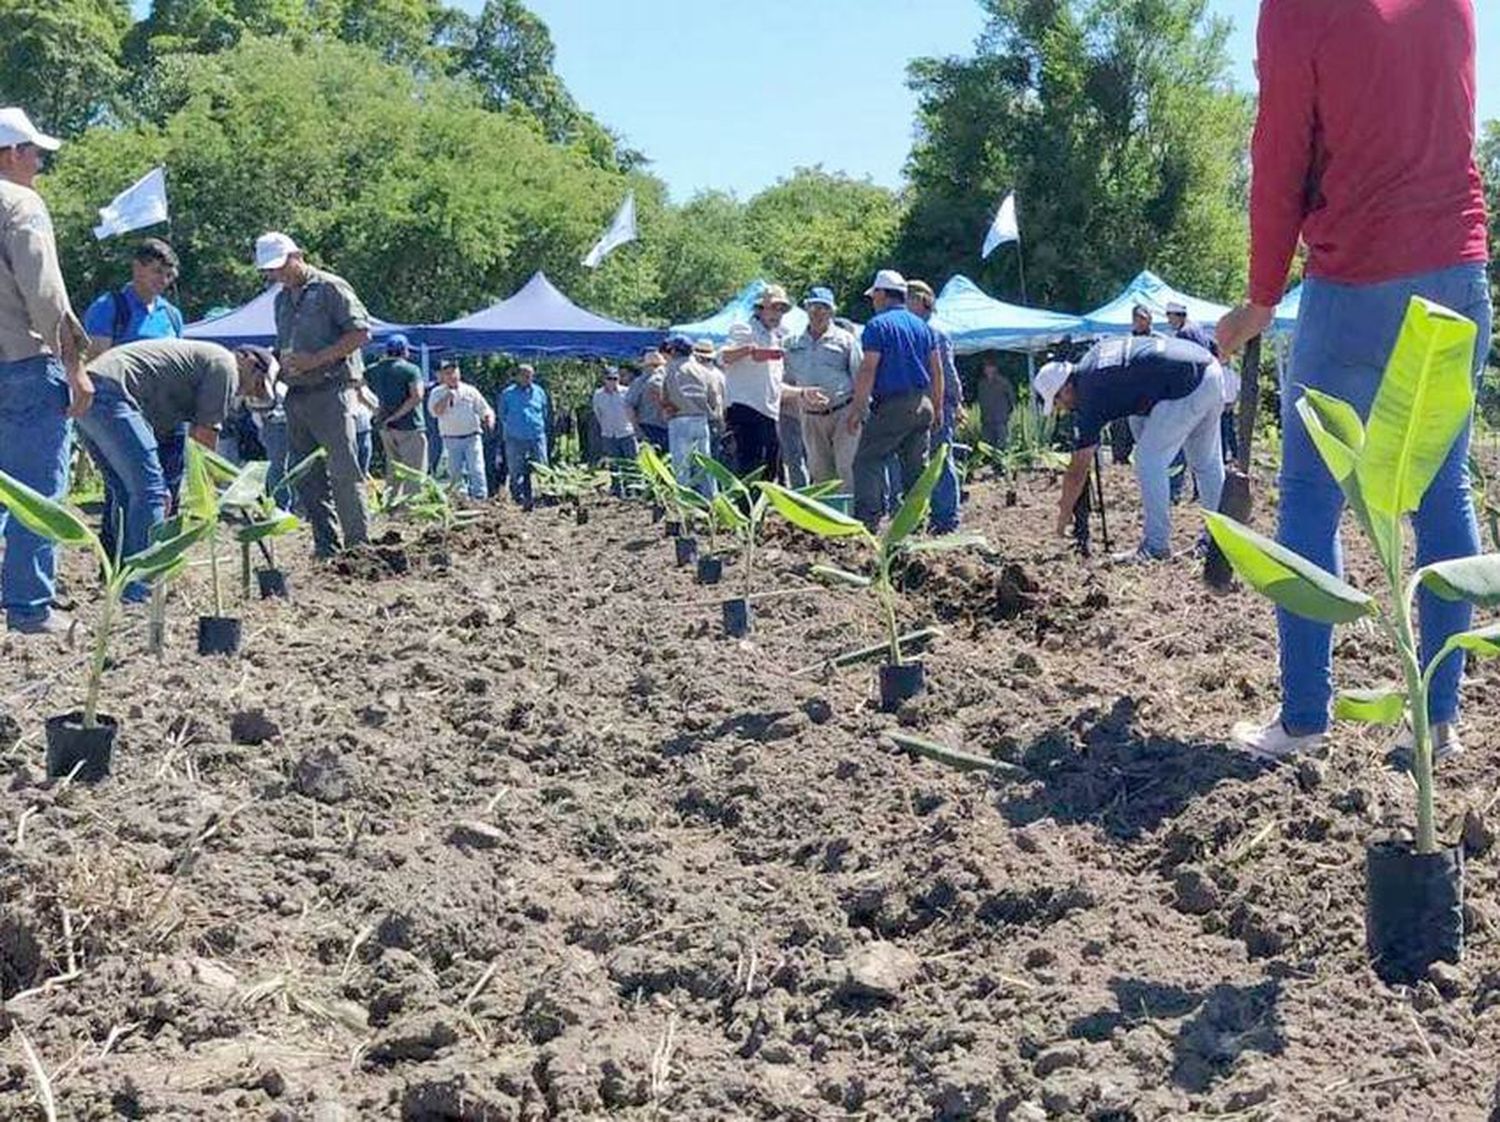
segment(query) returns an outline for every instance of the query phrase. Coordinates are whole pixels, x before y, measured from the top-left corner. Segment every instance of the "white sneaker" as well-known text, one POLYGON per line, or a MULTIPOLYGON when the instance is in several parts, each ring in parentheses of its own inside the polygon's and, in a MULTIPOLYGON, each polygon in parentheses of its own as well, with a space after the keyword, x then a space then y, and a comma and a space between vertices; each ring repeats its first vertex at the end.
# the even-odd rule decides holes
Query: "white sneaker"
POLYGON ((1122 566, 1147 564, 1166 560, 1148 552, 1143 545, 1134 550, 1114 553, 1109 557, 1112 564, 1122 566))
MULTIPOLYGON (((1433 746, 1433 763, 1439 763, 1458 756, 1465 751, 1453 722, 1440 722, 1431 727, 1433 746)), ((1415 735, 1409 720, 1406 720, 1393 743, 1391 758, 1395 765, 1409 771, 1415 755, 1415 735)))
POLYGON ((1257 758, 1267 760, 1283 760, 1304 752, 1315 751, 1323 746, 1326 736, 1322 733, 1295 736, 1287 732, 1278 713, 1270 722, 1263 724, 1252 722, 1238 722, 1232 727, 1230 740, 1233 746, 1257 758))

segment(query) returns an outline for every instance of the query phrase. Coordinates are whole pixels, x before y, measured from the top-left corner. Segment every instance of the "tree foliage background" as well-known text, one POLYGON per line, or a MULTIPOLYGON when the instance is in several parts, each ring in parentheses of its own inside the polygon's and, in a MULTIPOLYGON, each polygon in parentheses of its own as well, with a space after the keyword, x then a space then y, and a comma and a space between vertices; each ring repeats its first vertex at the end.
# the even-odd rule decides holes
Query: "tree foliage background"
MULTIPOLYGON (((860 295, 873 268, 889 263, 938 286, 959 271, 1003 298, 1020 299, 1014 245, 980 263, 977 249, 997 202, 1010 189, 1019 195, 1030 303, 1077 311, 1097 305, 1145 266, 1200 294, 1229 301, 1243 292, 1246 248, 1247 145, 1254 104, 1228 81, 1224 24, 1206 16, 1206 0, 980 0, 988 25, 969 56, 914 60, 908 78, 920 101, 905 187, 900 193, 818 167, 797 169, 747 201, 711 190, 676 204, 641 154, 573 98, 556 72, 549 29, 519 0, 491 0, 474 16, 436 0, 155 0, 144 20, 132 21, 129 0, 0 0, 0 102, 25 105, 40 124, 70 139, 40 184, 55 214, 75 303, 123 280, 131 239, 93 240, 97 208, 157 162, 167 166, 175 240, 185 262, 179 297, 189 317, 249 299, 261 285, 248 260, 254 237, 267 228, 287 229, 322 263, 349 277, 377 315, 407 322, 447 320, 510 294, 539 268, 579 302, 622 319, 658 324, 706 315, 755 276, 785 284, 794 294, 827 283, 856 317, 867 310, 860 295), (591 272, 578 263, 628 190, 636 192, 641 237, 591 272)), ((1493 184, 1500 184, 1500 135, 1491 124, 1483 151, 1493 184)))

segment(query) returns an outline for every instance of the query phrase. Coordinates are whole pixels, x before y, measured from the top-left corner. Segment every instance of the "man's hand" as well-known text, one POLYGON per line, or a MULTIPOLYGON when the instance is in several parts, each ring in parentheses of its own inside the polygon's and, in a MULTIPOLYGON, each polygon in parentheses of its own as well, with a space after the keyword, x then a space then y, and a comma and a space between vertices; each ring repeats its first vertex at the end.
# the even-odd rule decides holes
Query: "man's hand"
POLYGON ((829 403, 828 395, 817 387, 806 387, 801 390, 800 401, 803 406, 813 409, 825 409, 829 403))
POLYGON ((70 401, 66 416, 77 419, 87 413, 95 396, 94 386, 91 377, 80 364, 69 370, 68 377, 70 401))
POLYGON ((929 428, 931 432, 937 432, 942 428, 943 422, 943 416, 941 403, 937 403, 934 408, 933 413, 933 418, 930 424, 929 428))
POLYGON ((1273 323, 1275 311, 1272 307, 1246 303, 1234 308, 1219 321, 1216 331, 1216 338, 1221 352, 1226 357, 1239 351, 1251 339, 1264 333, 1273 323))
POLYGON ((1067 538, 1071 536, 1072 530, 1072 519, 1071 512, 1059 512, 1059 513, 1054 529, 1055 535, 1060 538, 1067 538))
POLYGON ((308 373, 316 369, 322 364, 316 360, 316 355, 298 352, 289 355, 282 359, 282 365, 291 373, 297 375, 308 373))
POLYGON ((867 407, 856 401, 851 403, 848 409, 848 415, 845 421, 845 426, 848 433, 853 434, 859 434, 867 407))

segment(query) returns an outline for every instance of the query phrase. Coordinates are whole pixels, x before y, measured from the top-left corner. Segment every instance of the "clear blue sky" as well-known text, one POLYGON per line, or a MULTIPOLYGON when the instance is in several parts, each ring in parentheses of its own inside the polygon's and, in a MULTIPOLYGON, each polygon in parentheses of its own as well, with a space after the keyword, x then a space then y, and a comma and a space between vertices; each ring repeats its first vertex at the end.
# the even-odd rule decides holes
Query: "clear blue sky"
MULTIPOLYGON (((535 0, 526 1, 549 24, 557 49, 557 70, 583 106, 648 154, 678 201, 707 186, 732 190, 745 197, 800 166, 818 164, 896 187, 910 144, 915 101, 905 86, 905 63, 921 55, 969 54, 984 21, 976 0, 535 0)), ((1500 115, 1500 0, 1479 0, 1480 117, 1500 115)), ((1236 82, 1253 91, 1254 27, 1259 0, 1210 0, 1210 9, 1236 23, 1231 45, 1236 82)))

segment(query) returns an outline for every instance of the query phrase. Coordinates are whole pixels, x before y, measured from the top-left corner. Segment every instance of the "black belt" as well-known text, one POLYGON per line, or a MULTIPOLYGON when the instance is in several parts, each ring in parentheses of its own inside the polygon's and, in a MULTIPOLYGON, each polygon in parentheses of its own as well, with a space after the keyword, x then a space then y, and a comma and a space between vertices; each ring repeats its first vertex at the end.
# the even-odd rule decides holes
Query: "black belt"
POLYGON ((442 439, 449 440, 467 439, 481 435, 480 431, 476 431, 471 433, 458 435, 440 434, 442 439))
POLYGON ((852 402, 852 398, 846 400, 838 405, 829 407, 821 410, 817 410, 804 408, 803 411, 805 415, 820 416, 831 415, 841 411, 849 406, 852 402))

